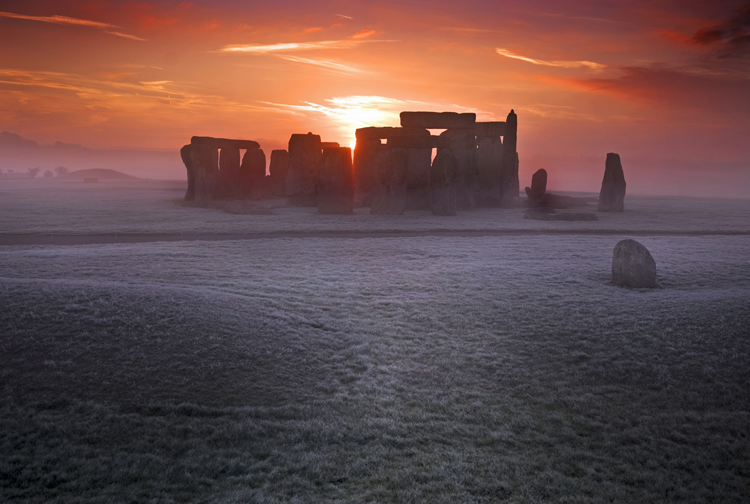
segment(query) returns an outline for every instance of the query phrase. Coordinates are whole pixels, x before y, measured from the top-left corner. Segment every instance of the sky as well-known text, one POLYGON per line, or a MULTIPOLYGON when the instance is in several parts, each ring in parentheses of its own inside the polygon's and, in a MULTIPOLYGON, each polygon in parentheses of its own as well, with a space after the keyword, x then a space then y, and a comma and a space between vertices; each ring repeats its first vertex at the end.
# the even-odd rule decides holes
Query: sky
POLYGON ((481 121, 504 120, 511 108, 518 114, 522 182, 541 166, 550 173, 550 188, 597 190, 607 152, 620 153, 630 186, 647 193, 748 196, 750 186, 750 1, 542 1, 316 1, 87 1, 0 1, 0 129, 49 145, 58 141, 99 149, 178 149, 196 135, 259 140, 264 149, 283 148, 292 133, 316 132, 325 140, 351 145, 356 127, 399 125, 398 112, 408 110, 475 112, 481 121))

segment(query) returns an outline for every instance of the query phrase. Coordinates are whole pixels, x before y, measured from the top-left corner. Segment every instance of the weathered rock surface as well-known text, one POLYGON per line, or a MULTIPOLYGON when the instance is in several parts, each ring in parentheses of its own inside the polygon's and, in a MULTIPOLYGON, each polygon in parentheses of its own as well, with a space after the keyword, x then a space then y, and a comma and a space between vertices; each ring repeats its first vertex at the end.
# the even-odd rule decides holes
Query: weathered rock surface
POLYGON ((355 183, 355 194, 359 196, 363 204, 369 205, 369 198, 375 186, 375 160, 377 152, 385 148, 379 139, 371 139, 363 138, 357 140, 354 152, 353 164, 355 183))
POLYGON ((426 129, 422 128, 387 127, 366 127, 355 130, 355 133, 357 141, 363 140, 388 139, 400 136, 429 136, 430 134, 426 129))
POLYGON ((416 210, 426 210, 430 208, 430 174, 432 153, 431 149, 413 149, 408 149, 407 190, 407 209, 416 210))
POLYGON ((600 192, 598 210, 603 212, 624 211, 624 199, 626 191, 626 183, 624 178, 624 174, 619 154, 614 153, 608 153, 606 159, 604 176, 600 192))
MULTIPOLYGON (((387 146, 394 148, 424 149, 441 148, 446 148, 450 147, 450 142, 445 138, 441 136, 433 136, 429 135, 406 135, 390 137, 387 141, 387 146)), ((463 132, 468 130, 459 130, 463 132)))
POLYGON ((506 127, 506 123, 498 121, 496 122, 476 122, 474 126, 474 132, 475 136, 480 137, 501 137, 505 135, 506 127))
POLYGON ((193 201, 195 198, 195 181, 197 165, 194 161, 193 146, 191 143, 182 147, 180 151, 181 158, 187 170, 187 188, 184 200, 187 201, 193 201))
POLYGON ((230 214, 247 215, 272 215, 273 213, 270 208, 246 201, 236 200, 225 202, 222 208, 223 211, 230 214))
POLYGON ((631 287, 646 288, 656 287, 656 265, 654 260, 647 248, 635 240, 627 239, 617 243, 613 251, 612 274, 612 282, 614 285, 631 287))
POLYGON ((599 220, 596 214, 591 212, 581 213, 556 213, 553 211, 546 211, 530 210, 525 213, 524 218, 529 219, 551 221, 597 221, 599 220))
POLYGON ((370 208, 370 214, 400 215, 405 211, 407 200, 407 186, 409 154, 408 149, 392 148, 383 148, 376 152, 374 163, 375 181, 370 208))
POLYGON ((322 153, 320 135, 306 134, 292 134, 289 143, 289 164, 286 182, 286 186, 289 203, 295 206, 317 206, 317 176, 322 160, 322 153))
MULTIPOLYGON (((461 129, 447 129, 439 136, 448 142, 449 147, 457 161, 457 172, 455 182, 456 209, 460 210, 470 210, 476 207, 475 194, 475 187, 477 174, 476 147, 476 142, 473 130, 461 129)), ((439 154, 441 149, 437 149, 439 154)))
POLYGON ((324 214, 342 214, 347 215, 353 213, 354 193, 354 182, 352 166, 352 156, 350 148, 334 147, 323 149, 322 161, 318 177, 318 185, 317 200, 318 212, 324 214))
POLYGON ((202 145, 213 148, 220 149, 257 149, 261 147, 257 142, 249 140, 240 140, 208 137, 194 136, 191 139, 191 144, 196 145, 202 145))
POLYGON ((475 200, 478 207, 500 207, 501 188, 500 173, 503 160, 503 144, 501 138, 497 137, 477 137, 477 148, 476 152, 477 164, 477 175, 475 187, 475 200))
POLYGON ((266 159, 265 154, 262 149, 246 150, 243 157, 240 169, 242 184, 242 193, 244 197, 259 198, 268 197, 268 191, 266 180, 266 159))
POLYGON ((400 117, 401 127, 411 127, 433 129, 462 128, 473 129, 476 119, 476 114, 472 113, 438 112, 401 112, 400 117))
POLYGON ((501 191, 501 195, 500 202, 502 207, 512 207, 514 199, 518 197, 518 157, 516 152, 517 146, 517 117, 513 109, 506 118, 506 128, 505 135, 503 139, 503 160, 500 173, 501 191))
POLYGON ((280 149, 282 150, 272 150, 269 169, 270 173, 270 178, 269 182, 271 187, 271 193, 275 196, 286 196, 286 179, 289 163, 289 155, 286 150, 280 149))
POLYGON ((236 148, 221 148, 219 155, 219 176, 221 183, 221 188, 219 196, 238 197, 242 196, 243 191, 240 168, 240 150, 236 148))
POLYGON ((219 191, 219 186, 218 161, 219 156, 218 149, 210 146, 198 144, 193 146, 192 150, 193 162, 196 166, 195 175, 195 196, 194 201, 200 204, 204 204, 213 200, 219 191))
POLYGON ((451 216, 456 215, 457 208, 456 199, 456 184, 458 176, 458 161, 453 152, 449 149, 442 149, 438 153, 433 161, 430 176, 431 200, 431 208, 433 215, 451 216))
POLYGON ((547 180, 548 176, 546 170, 542 168, 536 171, 532 176, 531 187, 526 189, 526 193, 530 200, 538 201, 544 196, 546 192, 547 180))
POLYGON ((321 142, 321 149, 332 148, 336 148, 340 147, 340 144, 337 142, 321 142))

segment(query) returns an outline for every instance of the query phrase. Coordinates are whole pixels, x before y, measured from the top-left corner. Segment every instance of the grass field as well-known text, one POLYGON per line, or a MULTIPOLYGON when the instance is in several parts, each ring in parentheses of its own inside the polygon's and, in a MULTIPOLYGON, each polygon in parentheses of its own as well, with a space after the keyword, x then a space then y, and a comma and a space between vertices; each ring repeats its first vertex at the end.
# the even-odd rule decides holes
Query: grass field
MULTIPOLYGON (((646 199, 623 214, 623 233, 600 236, 575 234, 581 223, 560 223, 570 234, 532 236, 381 238, 296 238, 68 246, 0 246, 0 498, 14 502, 747 502, 750 486, 750 236, 639 236, 657 260, 659 290, 631 290, 607 286, 613 246, 658 205, 646 199)), ((665 200, 662 215, 697 207, 668 229, 693 229, 710 210, 720 229, 748 231, 744 202, 665 200)), ((132 198, 187 223, 191 219, 227 219, 218 230, 265 229, 264 216, 237 216, 177 206, 169 191, 137 192, 132 198)), ((80 212, 81 228, 57 216, 103 203, 65 205, 62 193, 34 210, 68 232, 86 233, 108 222, 80 212)), ((538 226, 513 210, 477 213, 480 228, 538 226)), ((39 201, 40 193, 29 189, 0 200, 9 221, 5 233, 17 233, 30 214, 14 215, 9 201, 39 201)), ((282 209, 273 217, 289 229, 310 229, 318 216, 324 230, 331 218, 282 209)), ((128 221, 132 232, 171 231, 155 214, 138 228, 135 210, 111 218, 111 225, 128 221)), ((407 230, 430 226, 425 215, 407 215, 386 225, 407 230)), ((384 227, 374 216, 360 215, 346 229, 384 227)), ((608 229, 617 229, 617 216, 606 215, 608 229)), ((472 220, 470 212, 447 226, 472 220)), ((35 226, 48 233, 50 225, 42 220, 35 226)))

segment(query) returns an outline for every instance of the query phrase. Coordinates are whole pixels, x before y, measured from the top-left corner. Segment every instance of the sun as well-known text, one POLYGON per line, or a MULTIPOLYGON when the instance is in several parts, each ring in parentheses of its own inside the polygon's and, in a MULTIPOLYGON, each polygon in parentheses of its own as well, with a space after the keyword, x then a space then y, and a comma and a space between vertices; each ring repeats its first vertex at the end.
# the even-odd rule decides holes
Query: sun
POLYGON ((349 146, 353 152, 354 149, 355 151, 356 143, 356 139, 350 142, 349 146))

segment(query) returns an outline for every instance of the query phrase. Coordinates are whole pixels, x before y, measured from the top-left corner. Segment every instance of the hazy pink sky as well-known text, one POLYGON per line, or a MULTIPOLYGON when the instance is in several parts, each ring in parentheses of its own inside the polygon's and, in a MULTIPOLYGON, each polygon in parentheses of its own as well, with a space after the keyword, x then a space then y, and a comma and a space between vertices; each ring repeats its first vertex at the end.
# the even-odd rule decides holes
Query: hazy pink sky
POLYGON ((354 128, 372 125, 397 126, 400 110, 475 111, 479 120, 503 120, 512 107, 519 115, 519 153, 524 171, 555 160, 574 177, 576 159, 599 159, 602 168, 606 152, 620 152, 627 171, 627 160, 666 159, 663 177, 679 176, 680 163, 706 173, 729 166, 747 180, 750 162, 750 2, 634 1, 517 1, 495 2, 437 0, 385 2, 323 1, 236 2, 0 1, 0 128, 48 144, 58 140, 92 147, 179 148, 194 134, 265 140, 274 147, 286 143, 291 133, 312 131, 347 145, 354 139, 354 128))

